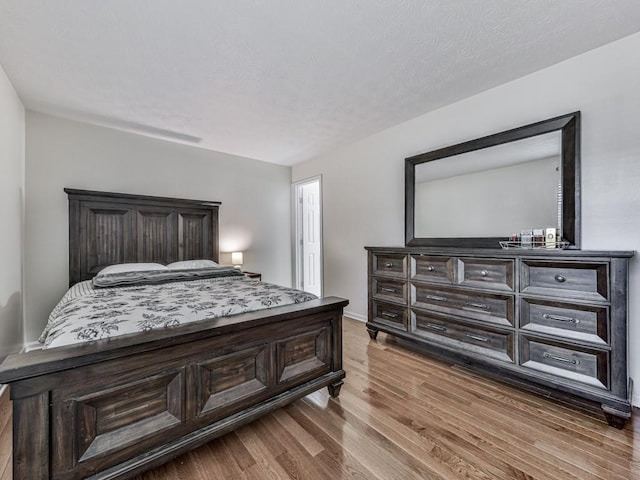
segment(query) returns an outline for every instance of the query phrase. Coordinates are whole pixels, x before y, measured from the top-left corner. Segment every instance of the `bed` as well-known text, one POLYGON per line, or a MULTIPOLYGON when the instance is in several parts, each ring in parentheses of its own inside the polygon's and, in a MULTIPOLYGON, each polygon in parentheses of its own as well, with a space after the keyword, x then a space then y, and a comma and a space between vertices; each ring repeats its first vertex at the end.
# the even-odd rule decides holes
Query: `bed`
MULTIPOLYGON (((66 479, 87 478, 104 479, 129 478, 325 386, 332 397, 338 397, 343 378, 341 316, 347 300, 329 297, 182 324, 177 326, 9 356, 0 366, 0 383, 9 384, 13 408, 13 479, 66 479)), ((91 279, 105 266, 118 263, 145 262, 167 263, 195 259, 218 260, 218 203, 156 197, 66 189, 69 201, 69 285, 91 279)))

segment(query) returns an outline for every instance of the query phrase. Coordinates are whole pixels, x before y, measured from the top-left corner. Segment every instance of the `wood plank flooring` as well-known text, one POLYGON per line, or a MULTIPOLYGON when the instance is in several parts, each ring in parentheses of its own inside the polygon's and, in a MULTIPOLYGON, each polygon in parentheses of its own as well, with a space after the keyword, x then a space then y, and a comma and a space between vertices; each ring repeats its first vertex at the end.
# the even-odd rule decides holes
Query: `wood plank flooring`
MULTIPOLYGON (((347 376, 339 398, 330 400, 326 388, 140 476, 135 480, 284 479, 355 479, 406 480, 410 479, 559 480, 623 480, 640 479, 640 418, 636 417, 623 431, 608 426, 602 415, 576 410, 408 351, 381 333, 377 342, 370 341, 363 324, 354 320, 344 319, 344 360, 347 376)), ((6 393, 0 403, 0 471, 2 480, 11 478, 10 445, 11 436, 9 402, 6 393)))

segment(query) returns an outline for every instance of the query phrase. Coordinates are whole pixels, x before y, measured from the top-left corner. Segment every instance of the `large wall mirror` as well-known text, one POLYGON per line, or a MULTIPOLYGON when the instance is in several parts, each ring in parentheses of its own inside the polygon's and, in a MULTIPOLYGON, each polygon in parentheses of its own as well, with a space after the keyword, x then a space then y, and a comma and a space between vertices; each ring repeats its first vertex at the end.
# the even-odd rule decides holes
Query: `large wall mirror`
POLYGON ((405 240, 407 246, 434 246, 500 248, 499 242, 520 231, 536 228, 556 227, 563 240, 572 248, 580 248, 580 111, 407 158, 405 162, 405 240))

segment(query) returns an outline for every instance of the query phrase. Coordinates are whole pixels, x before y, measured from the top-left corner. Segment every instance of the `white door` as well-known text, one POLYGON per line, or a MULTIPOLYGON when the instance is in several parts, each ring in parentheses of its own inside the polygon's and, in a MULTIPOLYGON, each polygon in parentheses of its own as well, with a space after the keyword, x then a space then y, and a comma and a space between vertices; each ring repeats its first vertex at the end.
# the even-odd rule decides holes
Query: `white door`
POLYGON ((321 198, 320 177, 294 184, 295 215, 296 273, 296 287, 322 297, 322 237, 321 214, 321 198))

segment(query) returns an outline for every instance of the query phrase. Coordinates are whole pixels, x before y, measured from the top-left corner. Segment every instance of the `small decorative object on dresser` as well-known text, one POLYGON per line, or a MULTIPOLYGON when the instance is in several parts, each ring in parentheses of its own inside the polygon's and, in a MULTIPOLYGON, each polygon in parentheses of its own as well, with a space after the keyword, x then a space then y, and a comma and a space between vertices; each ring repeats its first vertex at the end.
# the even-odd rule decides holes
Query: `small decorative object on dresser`
POLYGON ((261 277, 262 277, 261 273, 260 273, 244 271, 242 273, 249 278, 261 281, 261 277))
POLYGON ((367 329, 373 340, 380 330, 410 342, 424 352, 473 369, 536 392, 584 406, 598 402, 611 426, 622 428, 632 412, 632 382, 627 373, 627 293, 628 261, 634 252, 563 250, 510 250, 443 248, 388 248, 366 247, 368 251, 368 295, 369 305, 367 329))

